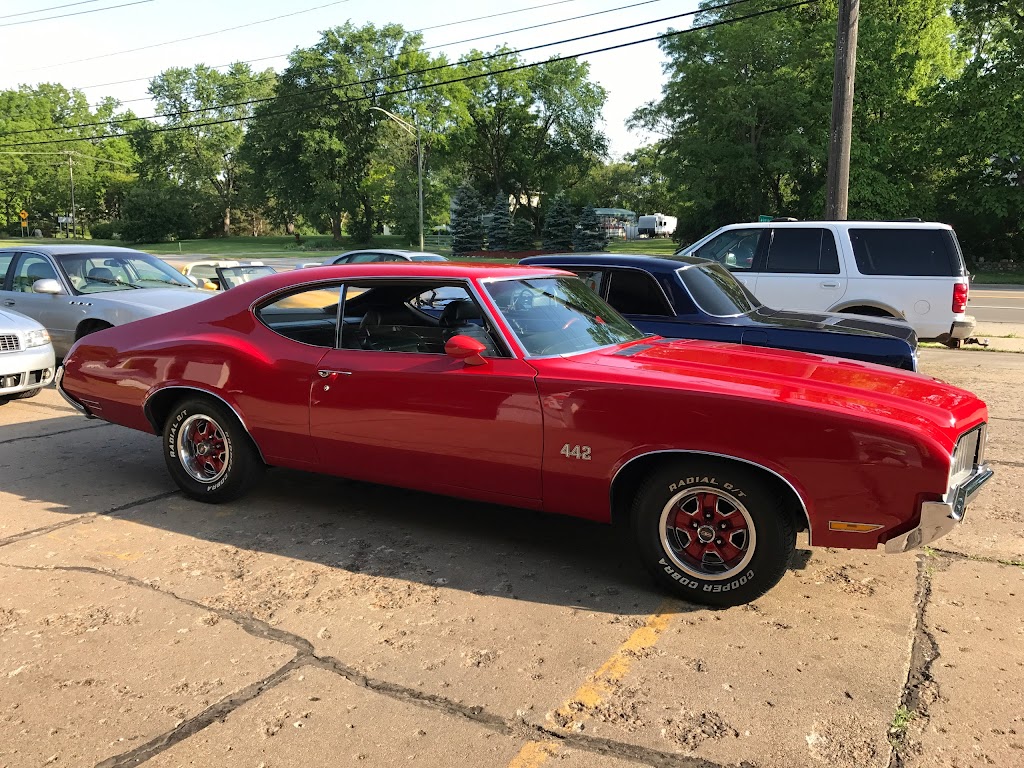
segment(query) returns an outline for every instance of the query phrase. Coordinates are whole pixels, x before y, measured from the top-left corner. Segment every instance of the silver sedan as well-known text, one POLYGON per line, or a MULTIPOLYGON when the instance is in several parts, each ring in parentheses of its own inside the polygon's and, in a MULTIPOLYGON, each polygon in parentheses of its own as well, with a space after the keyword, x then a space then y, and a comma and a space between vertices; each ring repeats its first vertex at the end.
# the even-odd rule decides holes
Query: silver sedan
POLYGON ((195 287, 186 277, 158 258, 132 249, 103 246, 61 245, 39 245, 32 243, 24 247, 0 249, 0 308, 13 309, 41 323, 48 330, 57 358, 63 358, 78 338, 93 332, 194 304, 216 294, 195 287))
POLYGON ((13 311, 0 311, 0 404, 16 399, 31 398, 54 379, 55 355, 46 329, 30 318, 13 311))

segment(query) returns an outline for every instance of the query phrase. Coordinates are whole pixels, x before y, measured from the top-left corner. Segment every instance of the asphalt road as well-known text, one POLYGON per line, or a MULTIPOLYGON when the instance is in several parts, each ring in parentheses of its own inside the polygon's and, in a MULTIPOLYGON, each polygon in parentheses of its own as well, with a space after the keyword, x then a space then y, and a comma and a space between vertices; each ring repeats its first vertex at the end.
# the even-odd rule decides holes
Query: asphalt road
POLYGON ((1024 324, 1024 286, 1008 285, 974 285, 970 290, 968 306, 968 313, 974 316, 979 323, 1007 323, 1024 324))
POLYGON ((0 409, 0 767, 40 766, 277 768, 300 765, 447 768, 669 768, 845 768, 1018 766, 1024 749, 1024 520, 1018 501, 1024 491, 1024 424, 1019 414, 1019 385, 1024 355, 922 350, 923 371, 982 394, 991 412, 988 453, 997 475, 970 507, 965 522, 931 549, 903 555, 818 549, 800 553, 779 585, 750 606, 714 611, 670 599, 653 587, 614 529, 580 521, 276 469, 244 501, 212 507, 183 498, 166 475, 156 437, 80 417, 51 390, 0 409))

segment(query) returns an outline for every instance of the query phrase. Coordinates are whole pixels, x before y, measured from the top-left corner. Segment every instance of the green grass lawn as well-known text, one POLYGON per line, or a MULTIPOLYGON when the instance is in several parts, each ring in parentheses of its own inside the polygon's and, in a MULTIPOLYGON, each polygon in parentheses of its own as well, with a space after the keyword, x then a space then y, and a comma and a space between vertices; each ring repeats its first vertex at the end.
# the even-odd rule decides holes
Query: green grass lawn
POLYGON ((972 276, 971 282, 977 284, 1024 284, 1024 270, 1019 270, 1010 272, 985 272, 977 271, 971 272, 972 276))
MULTIPOLYGON (((160 256, 184 255, 207 256, 223 258, 257 258, 296 257, 308 252, 319 254, 333 252, 337 253, 366 246, 355 242, 350 238, 343 238, 339 243, 326 236, 303 236, 303 245, 297 245, 294 237, 286 236, 214 238, 150 244, 127 244, 120 241, 106 240, 52 238, 41 240, 14 238, 0 240, 0 247, 15 247, 31 242, 50 245, 71 244, 120 246, 130 247, 160 256)), ((410 248, 410 243, 406 239, 398 236, 376 236, 371 244, 375 247, 390 248, 410 248)), ((310 260, 320 260, 319 256, 310 260)))

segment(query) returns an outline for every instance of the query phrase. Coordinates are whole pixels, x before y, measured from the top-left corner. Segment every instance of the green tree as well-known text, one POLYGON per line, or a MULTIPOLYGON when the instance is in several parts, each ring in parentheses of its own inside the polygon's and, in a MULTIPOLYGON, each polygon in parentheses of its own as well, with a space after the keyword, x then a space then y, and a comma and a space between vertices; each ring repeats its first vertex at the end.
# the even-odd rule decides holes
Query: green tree
POLYGON ((606 233, 601 226, 600 220, 595 211, 594 207, 589 205, 584 207, 573 234, 573 249, 577 252, 593 252, 604 251, 607 247, 608 238, 606 233))
POLYGON ((456 255, 483 250, 484 228, 482 221, 482 208, 476 192, 467 184, 463 184, 457 191, 453 199, 452 221, 451 225, 452 243, 452 252, 456 255))
POLYGON ((155 132, 148 126, 137 127, 132 136, 140 157, 142 174, 148 179, 170 179, 177 185, 182 195, 193 196, 196 202, 211 195, 218 199, 220 208, 219 232, 228 237, 232 232, 232 211, 239 202, 241 178, 248 177, 240 153, 245 131, 245 119, 252 115, 253 106, 242 102, 269 97, 273 90, 274 74, 271 69, 257 75, 245 63, 234 63, 225 73, 202 64, 191 68, 172 68, 164 71, 150 82, 149 89, 164 125, 178 130, 155 132))
POLYGON ((508 195, 503 191, 499 189, 495 196, 491 212, 491 220, 488 227, 487 237, 488 241, 488 249, 494 251, 508 250, 511 224, 508 195))
POLYGON ((543 247, 549 250, 568 251, 572 250, 575 218, 572 213, 570 204, 565 196, 560 193, 551 200, 544 216, 543 247))
MULTIPOLYGON (((584 62, 567 60, 471 80, 464 84, 465 112, 452 137, 448 162, 462 167, 474 187, 488 197, 500 190, 508 191, 529 216, 537 218, 536 204, 540 196, 571 188, 582 181, 607 152, 607 140, 598 127, 606 97, 605 89, 589 80, 589 66, 584 62)), ((472 61, 482 53, 475 51, 464 57, 462 72, 467 75, 493 72, 523 63, 515 54, 509 53, 487 61, 472 61)))
POLYGON ((534 250, 535 246, 535 227, 531 218, 527 216, 520 216, 518 215, 513 218, 509 239, 509 251, 518 252, 534 250))

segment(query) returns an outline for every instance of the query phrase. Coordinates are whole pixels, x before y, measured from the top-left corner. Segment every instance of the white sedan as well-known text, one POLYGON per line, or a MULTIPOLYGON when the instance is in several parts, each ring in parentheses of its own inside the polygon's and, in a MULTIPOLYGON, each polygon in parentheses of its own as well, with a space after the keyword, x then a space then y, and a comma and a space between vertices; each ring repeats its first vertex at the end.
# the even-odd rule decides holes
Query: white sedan
POLYGON ((32 397, 53 380, 55 365, 55 356, 48 332, 44 327, 32 319, 12 310, 0 310, 0 404, 16 399, 32 397))

